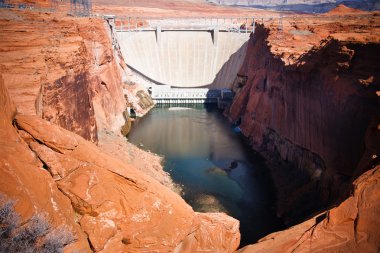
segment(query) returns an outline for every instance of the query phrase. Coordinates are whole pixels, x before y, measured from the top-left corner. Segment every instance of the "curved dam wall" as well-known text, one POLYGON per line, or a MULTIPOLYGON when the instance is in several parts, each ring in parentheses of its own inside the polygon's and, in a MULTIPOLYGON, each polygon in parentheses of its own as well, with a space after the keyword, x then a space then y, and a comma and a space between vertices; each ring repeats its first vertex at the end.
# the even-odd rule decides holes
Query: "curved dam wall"
POLYGON ((158 34, 154 31, 123 31, 117 33, 120 47, 124 58, 129 66, 149 78, 155 83, 169 85, 175 87, 193 87, 226 88, 231 87, 237 73, 243 62, 249 37, 249 33, 226 32, 218 32, 215 34, 209 31, 163 31, 158 34))

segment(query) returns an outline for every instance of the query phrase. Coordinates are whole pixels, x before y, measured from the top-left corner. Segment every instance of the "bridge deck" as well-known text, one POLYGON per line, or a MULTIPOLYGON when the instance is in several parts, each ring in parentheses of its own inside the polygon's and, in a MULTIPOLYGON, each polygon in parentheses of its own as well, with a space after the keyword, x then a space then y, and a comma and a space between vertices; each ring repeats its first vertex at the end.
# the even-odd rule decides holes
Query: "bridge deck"
POLYGON ((177 18, 159 19, 131 17, 113 17, 116 29, 118 32, 129 31, 155 31, 158 29, 161 31, 211 31, 216 29, 223 32, 235 32, 250 33, 254 31, 254 18, 242 17, 244 18, 180 18, 182 19, 177 18))
MULTIPOLYGON (((160 27, 161 31, 212 31, 216 29, 220 32, 229 32, 246 33, 250 33, 254 31, 252 28, 247 29, 231 28, 223 27, 219 27, 213 26, 215 27, 160 27)), ((149 31, 155 31, 158 29, 149 27, 145 28, 122 28, 120 27, 115 30, 118 32, 137 32, 142 31, 140 32, 149 31)))

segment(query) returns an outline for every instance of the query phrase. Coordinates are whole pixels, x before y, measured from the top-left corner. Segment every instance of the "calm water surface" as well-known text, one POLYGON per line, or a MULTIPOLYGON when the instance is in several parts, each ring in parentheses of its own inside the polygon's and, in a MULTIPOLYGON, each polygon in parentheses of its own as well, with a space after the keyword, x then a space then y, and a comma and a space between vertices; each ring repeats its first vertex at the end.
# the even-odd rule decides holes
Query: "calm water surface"
POLYGON ((242 236, 241 246, 251 243, 268 234, 282 228, 281 223, 275 216, 273 187, 268 172, 260 158, 253 155, 248 146, 244 142, 240 134, 233 131, 226 119, 216 108, 202 105, 185 105, 181 107, 167 107, 155 108, 145 117, 136 121, 128 137, 131 142, 153 152, 165 157, 164 169, 170 173, 174 181, 183 187, 183 198, 192 206, 195 211, 205 212, 223 211, 241 221, 240 228, 242 236))

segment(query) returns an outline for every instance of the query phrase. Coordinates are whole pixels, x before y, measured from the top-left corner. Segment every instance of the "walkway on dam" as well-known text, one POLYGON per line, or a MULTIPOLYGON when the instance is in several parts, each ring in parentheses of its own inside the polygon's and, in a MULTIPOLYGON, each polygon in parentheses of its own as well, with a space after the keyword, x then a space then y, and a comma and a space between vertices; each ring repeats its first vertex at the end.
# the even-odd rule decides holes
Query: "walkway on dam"
POLYGON ((147 31, 158 31, 156 30, 165 31, 213 31, 216 29, 221 32, 226 32, 249 33, 254 32, 254 18, 250 17, 242 17, 238 18, 234 17, 218 18, 174 18, 156 19, 141 17, 114 17, 115 21, 115 28, 117 32, 147 31))

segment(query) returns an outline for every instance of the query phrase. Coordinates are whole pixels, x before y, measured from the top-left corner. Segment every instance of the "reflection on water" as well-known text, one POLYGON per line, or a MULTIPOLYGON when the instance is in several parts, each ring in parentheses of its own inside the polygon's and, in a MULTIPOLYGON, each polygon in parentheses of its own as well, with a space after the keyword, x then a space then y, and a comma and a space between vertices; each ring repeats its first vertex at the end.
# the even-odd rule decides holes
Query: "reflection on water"
POLYGON ((276 219, 273 207, 274 203, 272 185, 266 169, 257 157, 253 157, 239 135, 232 130, 226 120, 216 108, 210 107, 206 108, 202 105, 186 105, 187 109, 176 107, 155 108, 145 117, 136 121, 128 137, 130 141, 165 157, 165 170, 169 172, 176 183, 183 185, 184 193, 184 198, 196 211, 205 212, 212 212, 223 211, 241 221, 242 245, 253 242, 265 235, 280 228, 280 222, 276 219))

